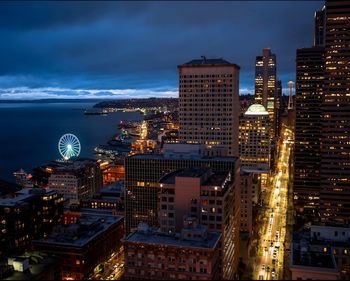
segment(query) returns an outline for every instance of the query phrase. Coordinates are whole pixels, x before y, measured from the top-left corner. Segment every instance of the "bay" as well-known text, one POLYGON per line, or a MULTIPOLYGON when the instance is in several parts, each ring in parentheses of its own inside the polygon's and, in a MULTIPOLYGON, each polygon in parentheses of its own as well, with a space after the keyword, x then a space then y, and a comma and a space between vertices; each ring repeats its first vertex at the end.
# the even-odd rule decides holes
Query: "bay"
POLYGON ((13 182, 14 181, 13 172, 23 168, 29 173, 34 167, 45 164, 52 160, 61 158, 58 149, 58 142, 61 136, 66 133, 73 133, 79 138, 81 145, 81 157, 94 157, 93 150, 98 144, 104 144, 115 134, 119 132, 117 125, 122 120, 142 120, 142 115, 136 112, 121 112, 111 113, 106 116, 100 115, 83 115, 84 110, 92 107, 95 103, 5 103, 0 105, 0 178, 13 182))

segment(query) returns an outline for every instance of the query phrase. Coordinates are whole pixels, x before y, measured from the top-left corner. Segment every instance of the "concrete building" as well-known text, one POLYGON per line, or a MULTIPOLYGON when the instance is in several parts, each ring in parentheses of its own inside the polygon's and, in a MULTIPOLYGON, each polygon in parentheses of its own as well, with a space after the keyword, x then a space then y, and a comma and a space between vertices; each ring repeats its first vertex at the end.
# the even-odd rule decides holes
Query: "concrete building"
POLYGON ((252 104, 240 119, 239 134, 239 148, 241 164, 241 168, 245 170, 252 170, 268 174, 270 169, 270 139, 268 134, 269 130, 269 126, 268 113, 262 104, 252 104))
POLYGON ((0 256, 6 256, 9 254, 21 254, 31 246, 32 239, 36 239, 44 237, 52 230, 53 226, 61 221, 63 214, 63 197, 55 192, 56 191, 36 188, 27 188, 17 192, 13 198, 0 199, 0 256))
POLYGON ((256 186, 253 182, 254 178, 254 174, 242 170, 240 175, 241 179, 240 204, 240 218, 239 222, 240 226, 240 232, 248 233, 249 238, 252 233, 253 229, 252 225, 253 221, 253 201, 255 196, 255 192, 254 187, 256 186))
POLYGON ((339 274, 337 265, 334 258, 333 249, 324 245, 320 245, 319 243, 314 243, 308 235, 309 234, 303 235, 304 233, 297 235, 296 233, 293 238, 290 269, 292 274, 292 280, 339 280, 339 274))
POLYGON ((220 241, 220 266, 221 276, 225 279, 231 279, 235 277, 237 269, 239 254, 239 249, 240 193, 239 186, 234 185, 233 177, 230 171, 218 172, 214 172, 210 169, 202 167, 190 167, 192 168, 183 169, 167 174, 159 180, 158 214, 160 227, 160 230, 165 233, 175 233, 180 232, 183 226, 183 220, 187 215, 198 219, 198 223, 208 228, 208 231, 222 233, 222 237, 220 241))
POLYGON ((61 261, 60 271, 63 280, 86 280, 93 271, 95 267, 109 259, 112 253, 119 252, 121 247, 121 240, 124 235, 124 221, 122 217, 109 215, 96 211, 90 212, 81 213, 78 223, 73 224, 63 225, 57 225, 51 235, 43 239, 35 240, 33 242, 34 249, 45 253, 56 255, 61 261))
POLYGON ((350 1, 330 0, 326 0, 326 6, 325 61, 325 79, 323 92, 322 111, 323 109, 321 148, 322 153, 321 168, 321 186, 320 203, 321 215, 324 220, 334 219, 341 220, 345 222, 349 222, 350 214, 350 119, 350 97, 349 93, 350 83, 350 70, 349 66, 350 52, 350 1))
POLYGON ((239 98, 239 71, 240 67, 223 59, 208 59, 202 56, 202 59, 196 59, 184 64, 178 66, 179 74, 179 137, 180 141, 205 144, 212 149, 215 155, 230 156, 238 157, 238 121, 240 109, 239 98))
POLYGON ((158 191, 158 182, 162 177, 171 172, 181 169, 192 167, 206 167, 210 168, 215 172, 231 172, 232 178, 235 188, 240 184, 239 173, 239 159, 234 157, 219 157, 206 155, 205 145, 197 144, 183 144, 179 143, 169 144, 164 145, 164 154, 143 154, 130 156, 125 159, 125 165, 126 217, 126 232, 127 234, 136 229, 140 222, 144 222, 151 226, 158 226, 158 213, 157 209, 158 191))
POLYGON ((140 224, 139 230, 131 234, 124 240, 125 258, 125 274, 124 279, 129 280, 218 280, 220 276, 219 267, 219 246, 221 238, 221 234, 216 232, 208 232, 206 227, 197 224, 194 219, 186 220, 181 232, 178 236, 171 235, 157 232, 146 225, 140 224))
POLYGON ((99 164, 95 160, 85 159, 77 159, 75 160, 62 162, 57 165, 50 167, 45 167, 51 170, 50 175, 48 177, 48 187, 54 190, 63 195, 65 200, 78 203, 80 199, 85 198, 94 194, 102 187, 103 183, 101 170, 99 164))

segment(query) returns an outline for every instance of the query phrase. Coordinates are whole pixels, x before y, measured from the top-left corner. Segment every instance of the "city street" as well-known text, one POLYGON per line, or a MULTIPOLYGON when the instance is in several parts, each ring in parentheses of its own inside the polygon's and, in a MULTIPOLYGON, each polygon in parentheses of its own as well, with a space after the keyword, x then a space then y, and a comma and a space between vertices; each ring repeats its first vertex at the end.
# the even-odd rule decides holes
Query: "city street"
POLYGON ((253 268, 254 268, 253 276, 255 280, 279 280, 283 278, 284 260, 284 250, 286 231, 286 219, 288 208, 288 204, 287 200, 288 196, 289 168, 289 163, 292 146, 292 133, 290 130, 286 129, 282 135, 283 141, 280 148, 280 152, 277 161, 276 175, 273 175, 271 187, 268 194, 268 205, 264 212, 263 219, 259 233, 261 234, 258 243, 258 250, 256 262, 253 268))

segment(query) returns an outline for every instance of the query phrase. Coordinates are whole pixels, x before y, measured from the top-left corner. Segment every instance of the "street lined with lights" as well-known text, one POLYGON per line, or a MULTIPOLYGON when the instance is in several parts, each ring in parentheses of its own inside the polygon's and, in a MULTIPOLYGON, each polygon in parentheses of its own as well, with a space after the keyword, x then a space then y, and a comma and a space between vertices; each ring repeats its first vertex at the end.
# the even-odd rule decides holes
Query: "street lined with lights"
POLYGON ((260 237, 260 241, 258 241, 258 255, 254 269, 254 273, 253 275, 255 280, 279 280, 283 278, 283 271, 284 250, 286 231, 286 217, 288 209, 287 194, 288 196, 289 168, 289 161, 292 142, 290 141, 292 134, 290 130, 286 129, 283 135, 283 143, 280 149, 277 165, 276 173, 273 177, 271 187, 268 193, 268 205, 264 212, 265 212, 263 222, 259 231, 260 237))

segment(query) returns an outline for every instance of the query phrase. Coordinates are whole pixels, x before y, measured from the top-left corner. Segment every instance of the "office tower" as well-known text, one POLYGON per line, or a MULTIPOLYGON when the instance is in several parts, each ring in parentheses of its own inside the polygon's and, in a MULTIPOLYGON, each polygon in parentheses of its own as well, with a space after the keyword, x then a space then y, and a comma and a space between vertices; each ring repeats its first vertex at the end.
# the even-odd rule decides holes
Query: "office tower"
POLYGON ((165 152, 162 154, 142 154, 130 156, 125 159, 125 165, 126 217, 126 232, 127 234, 136 229, 140 222, 144 222, 151 226, 158 226, 157 206, 158 182, 160 178, 173 171, 180 169, 192 167, 209 167, 215 172, 226 171, 230 171, 233 176, 236 185, 239 185, 239 159, 235 157, 224 157, 204 156, 203 149, 204 145, 196 144, 165 144, 165 152))
POLYGON ((325 38, 326 22, 326 18, 325 5, 322 9, 315 12, 314 20, 315 24, 314 29, 314 46, 321 46, 321 47, 325 45, 325 38))
POLYGON ((263 56, 257 56, 255 66, 255 102, 264 106, 269 114, 270 126, 270 138, 274 139, 276 135, 276 102, 277 90, 276 92, 277 84, 276 61, 276 55, 272 53, 270 48, 263 48, 263 56))
POLYGON ((220 280, 220 269, 219 267, 221 234, 216 232, 208 232, 206 228, 191 220, 185 220, 183 229, 177 237, 157 232, 153 229, 149 228, 146 224, 140 224, 138 231, 131 234, 124 240, 125 258, 125 274, 123 279, 130 280, 220 280))
POLYGON ((255 171, 259 173, 269 173, 270 167, 270 139, 268 134, 269 130, 269 115, 263 105, 259 104, 252 104, 240 119, 239 149, 240 153, 241 167, 242 170, 246 170, 255 171))
POLYGON ((322 145, 321 149, 322 153, 321 168, 321 187, 320 204, 322 217, 326 220, 333 219, 337 219, 349 222, 350 214, 350 104, 350 69, 349 65, 350 55, 350 1, 342 1, 328 0, 326 3, 326 29, 325 46, 326 50, 325 61, 325 69, 324 96, 322 106, 323 113, 322 128, 322 145))
POLYGON ((179 72, 179 140, 191 143, 200 143, 205 144, 211 147, 215 155, 232 156, 238 157, 238 120, 240 108, 239 101, 239 66, 222 59, 207 59, 203 56, 202 59, 197 59, 178 66, 179 72))
POLYGON ((51 190, 47 190, 39 188, 25 188, 16 193, 16 197, 10 198, 0 199, 0 256, 12 254, 20 254, 29 249, 31 245, 32 239, 42 238, 48 234, 56 224, 60 222, 63 214, 63 200, 62 196, 51 190))
POLYGON ((159 222, 161 231, 168 233, 175 233, 181 231, 183 223, 183 218, 187 216, 197 218, 199 223, 208 228, 208 231, 223 233, 220 241, 221 255, 220 263, 221 275, 224 279, 232 280, 235 274, 237 268, 239 252, 238 248, 239 238, 240 187, 234 181, 231 171, 214 172, 210 169, 205 167, 191 167, 173 172, 166 175, 159 180, 158 210, 159 222))
POLYGON ((322 113, 321 109, 323 93, 324 71, 324 48, 317 46, 315 47, 298 49, 296 60, 296 103, 295 138, 294 161, 294 204, 296 212, 310 215, 316 211, 319 205, 320 181, 321 147, 321 129, 322 113))

